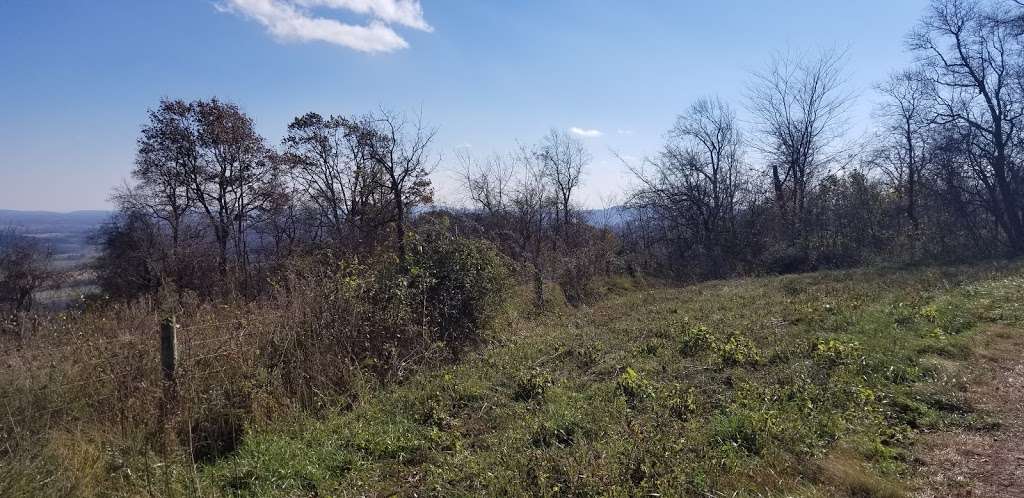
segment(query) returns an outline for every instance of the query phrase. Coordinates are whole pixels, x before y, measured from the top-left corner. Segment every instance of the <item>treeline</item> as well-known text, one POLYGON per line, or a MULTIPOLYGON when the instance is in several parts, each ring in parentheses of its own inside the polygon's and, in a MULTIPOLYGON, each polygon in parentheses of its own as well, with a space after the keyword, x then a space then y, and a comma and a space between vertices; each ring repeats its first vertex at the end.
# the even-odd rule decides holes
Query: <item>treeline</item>
POLYGON ((427 176, 433 164, 428 148, 434 132, 397 114, 387 112, 355 117, 304 115, 293 120, 280 147, 273 147, 255 131, 253 119, 233 104, 215 100, 187 102, 167 99, 151 112, 139 138, 134 183, 115 192, 120 215, 100 234, 104 252, 99 264, 102 287, 114 296, 130 296, 157 290, 167 278, 179 286, 207 294, 229 292, 258 293, 267 271, 305 247, 329 247, 347 254, 361 253, 389 242, 402 260, 405 256, 409 214, 418 206, 430 202, 431 188, 427 176))
POLYGON ((814 57, 781 56, 752 76, 744 105, 754 124, 745 130, 730 105, 717 99, 701 99, 679 117, 662 152, 633 168, 641 184, 629 203, 641 215, 630 225, 626 241, 647 267, 656 272, 699 278, 758 272, 788 272, 886 262, 946 262, 1024 254, 1024 169, 1020 156, 1022 118, 1024 111, 1021 9, 1017 4, 963 0, 937 0, 907 39, 916 63, 876 86, 882 101, 875 110, 876 134, 865 140, 847 141, 847 113, 854 97, 844 86, 843 54, 828 50, 814 57))
POLYGON ((916 63, 879 84, 875 134, 866 139, 848 140, 848 115, 855 96, 846 89, 842 52, 779 56, 752 76, 743 106, 752 119, 743 124, 733 106, 715 97, 700 99, 679 116, 660 152, 630 167, 637 181, 622 209, 624 222, 598 228, 578 205, 579 188, 592 157, 583 142, 555 129, 536 143, 487 158, 455 155, 470 209, 433 211, 430 172, 443 161, 431 148, 435 131, 416 117, 383 111, 361 116, 327 116, 311 113, 295 118, 276 147, 255 131, 252 119, 236 105, 214 99, 189 102, 168 99, 152 110, 139 138, 134 183, 117 191, 118 218, 102 232, 103 255, 98 265, 102 288, 111 296, 127 297, 154 292, 167 282, 209 296, 262 294, 274 273, 298 255, 330 253, 342 260, 390 253, 403 269, 421 226, 441 226, 450 236, 485 240, 512 261, 540 304, 545 300, 545 282, 557 282, 571 303, 595 295, 597 276, 628 272, 688 280, 750 274, 848 267, 879 262, 947 262, 1024 254, 1024 170, 1019 152, 1024 111, 1024 27, 1017 4, 968 0, 937 0, 907 38, 916 63))
POLYGON ((536 146, 524 146, 506 159, 483 163, 461 155, 466 190, 478 206, 475 210, 444 211, 432 208, 432 186, 428 175, 440 161, 430 147, 435 132, 416 118, 386 111, 362 116, 323 116, 313 112, 294 118, 280 144, 274 148, 254 130, 254 120, 235 105, 214 99, 189 102, 167 99, 151 112, 139 138, 134 183, 117 190, 118 217, 101 231, 102 255, 97 265, 101 286, 109 296, 131 297, 154 292, 168 284, 209 297, 263 294, 271 276, 295 259, 328 252, 338 261, 391 255, 404 267, 421 228, 442 225, 452 234, 491 241, 511 260, 530 267, 538 301, 543 299, 544 281, 551 277, 562 281, 570 299, 582 299, 594 269, 606 270, 615 248, 614 235, 584 223, 576 203, 577 191, 590 156, 581 142, 565 132, 553 131, 536 146))

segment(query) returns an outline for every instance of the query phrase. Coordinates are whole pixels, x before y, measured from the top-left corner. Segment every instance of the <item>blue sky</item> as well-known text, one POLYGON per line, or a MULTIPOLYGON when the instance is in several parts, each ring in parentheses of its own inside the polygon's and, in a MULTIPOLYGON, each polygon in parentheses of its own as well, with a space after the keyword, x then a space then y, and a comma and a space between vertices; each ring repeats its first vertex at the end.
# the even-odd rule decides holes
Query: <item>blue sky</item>
POLYGON ((381 106, 398 110, 422 110, 425 120, 439 128, 435 149, 443 159, 435 178, 441 200, 457 201, 448 169, 456 147, 469 146, 474 155, 506 150, 518 142, 536 142, 549 128, 599 130, 602 136, 585 139, 595 158, 586 177, 582 200, 593 207, 623 190, 630 179, 609 151, 636 158, 656 152, 675 116, 698 97, 716 94, 740 107, 749 72, 763 66, 775 51, 847 47, 851 89, 861 95, 850 117, 855 132, 864 131, 875 96, 870 86, 909 62, 902 39, 927 6, 927 0, 766 0, 670 1, 527 0, 515 1, 409 0, 94 0, 2 0, 0 8, 0 208, 58 210, 105 209, 111 188, 129 178, 137 135, 146 113, 162 97, 193 99, 215 96, 237 102, 256 119, 261 133, 276 144, 292 117, 308 111, 342 114, 363 113, 381 106))

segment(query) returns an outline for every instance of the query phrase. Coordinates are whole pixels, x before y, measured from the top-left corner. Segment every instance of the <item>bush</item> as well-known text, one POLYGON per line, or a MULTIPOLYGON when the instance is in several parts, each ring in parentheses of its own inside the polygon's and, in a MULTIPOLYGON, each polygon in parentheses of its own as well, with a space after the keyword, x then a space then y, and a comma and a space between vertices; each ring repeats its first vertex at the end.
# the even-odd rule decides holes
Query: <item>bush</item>
POLYGON ((667 396, 667 406, 670 414, 679 419, 685 419, 690 415, 698 412, 698 403, 697 392, 695 388, 691 386, 685 388, 677 384, 671 387, 667 396))
POLYGON ((654 390, 652 384, 639 373, 631 368, 626 368, 624 372, 618 377, 617 386, 624 397, 629 408, 636 408, 641 401, 654 397, 654 390))
POLYGON ((543 398, 548 388, 553 385, 553 381, 550 375, 538 369, 534 369, 530 371, 519 375, 514 380, 514 384, 512 394, 513 399, 517 401, 529 401, 543 398))
POLYGON ((439 230, 426 229, 411 239, 410 250, 404 265, 391 253, 378 254, 361 260, 354 258, 341 260, 329 252, 293 259, 276 286, 280 309, 290 318, 285 333, 279 335, 270 351, 271 363, 283 371, 282 378, 298 397, 317 396, 327 388, 345 388, 354 365, 388 376, 404 376, 415 367, 453 353, 480 339, 481 331, 489 327, 504 305, 509 280, 506 261, 486 242, 456 238, 439 230))
POLYGON ((740 335, 732 335, 721 347, 719 352, 721 360, 725 365, 732 366, 751 366, 760 364, 763 360, 757 346, 750 339, 740 335))
POLYGON ((497 315, 507 296, 511 280, 510 264, 490 242, 455 237, 440 228, 428 228, 420 234, 409 257, 408 268, 410 279, 409 287, 417 292, 422 301, 423 318, 435 338, 451 346, 461 346, 479 339, 479 334, 497 315))
POLYGON ((715 349, 717 345, 717 339, 706 327, 699 325, 685 330, 681 337, 680 353, 686 356, 692 356, 707 351, 715 349))
POLYGON ((833 368, 842 365, 848 365, 856 362, 860 359, 861 348, 859 344, 855 342, 851 343, 843 343, 832 338, 828 339, 819 338, 811 345, 811 355, 816 362, 828 368, 833 368))

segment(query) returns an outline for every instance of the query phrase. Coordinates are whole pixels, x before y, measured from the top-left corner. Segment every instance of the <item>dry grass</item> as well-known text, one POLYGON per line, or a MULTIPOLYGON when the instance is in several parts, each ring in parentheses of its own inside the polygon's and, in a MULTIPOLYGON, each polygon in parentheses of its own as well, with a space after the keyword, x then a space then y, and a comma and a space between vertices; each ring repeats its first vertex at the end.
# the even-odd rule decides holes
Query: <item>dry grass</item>
POLYGON ((1024 435, 1024 407, 1020 400, 1020 394, 1024 389, 1024 361, 1020 358, 1024 350, 1024 336, 1018 328, 997 324, 988 325, 979 335, 977 347, 979 351, 971 365, 946 365, 946 376, 965 379, 964 389, 968 402, 982 414, 974 424, 951 431, 928 435, 923 441, 921 458, 924 463, 920 473, 923 482, 918 495, 924 497, 967 497, 982 496, 995 498, 1024 496, 1024 450, 1020 443, 1024 435))
POLYGON ((880 478, 858 458, 849 452, 839 450, 825 457, 819 465, 819 479, 821 483, 830 488, 837 496, 847 496, 853 498, 902 498, 907 496, 905 490, 898 485, 880 478))

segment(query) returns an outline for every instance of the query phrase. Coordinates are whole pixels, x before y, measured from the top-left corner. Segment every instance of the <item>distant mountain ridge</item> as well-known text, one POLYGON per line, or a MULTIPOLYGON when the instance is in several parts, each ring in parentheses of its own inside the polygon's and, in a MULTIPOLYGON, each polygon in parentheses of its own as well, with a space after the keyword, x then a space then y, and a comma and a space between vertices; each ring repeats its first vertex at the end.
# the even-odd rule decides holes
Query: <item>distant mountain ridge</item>
POLYGON ((33 210, 29 211, 0 209, 0 227, 9 225, 32 232, 37 232, 36 228, 40 226, 78 226, 95 228, 109 219, 113 212, 102 210, 82 210, 66 212, 57 212, 33 210))
POLYGON ((620 228, 635 216, 635 209, 621 205, 604 208, 583 210, 582 213, 585 220, 592 225, 614 229, 620 228))

